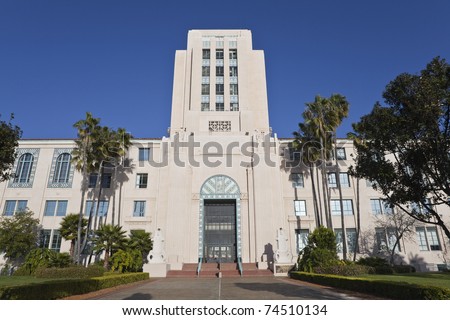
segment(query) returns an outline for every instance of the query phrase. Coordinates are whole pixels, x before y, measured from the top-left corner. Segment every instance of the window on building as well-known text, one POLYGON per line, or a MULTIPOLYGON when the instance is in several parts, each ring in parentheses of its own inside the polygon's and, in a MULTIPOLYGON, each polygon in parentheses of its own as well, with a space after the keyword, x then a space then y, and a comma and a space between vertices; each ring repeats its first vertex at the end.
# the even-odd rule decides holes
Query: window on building
POLYGON ((27 206, 27 200, 6 200, 5 203, 5 205, 3 213, 4 216, 12 216, 17 212, 21 212, 26 210, 27 206))
POLYGON ((441 249, 436 227, 416 227, 416 231, 418 240, 419 247, 421 251, 440 251, 441 249))
POLYGON ((95 188, 96 186, 98 175, 97 173, 92 173, 89 175, 89 179, 88 188, 95 188))
POLYGON ((433 205, 432 204, 431 199, 427 198, 425 201, 425 205, 421 203, 411 203, 411 210, 417 214, 421 214, 425 215, 429 214, 431 209, 433 209, 433 205))
POLYGON ((202 84, 201 87, 201 94, 204 95, 209 95, 210 93, 210 85, 208 84, 202 84))
POLYGON ((53 178, 53 182, 56 183, 65 183, 69 182, 70 168, 71 155, 68 153, 63 153, 58 156, 58 157, 56 161, 56 165, 54 174, 53 178))
MULTIPOLYGON (((352 200, 344 199, 342 200, 343 204, 343 209, 344 215, 353 215, 353 211, 352 200)), ((331 210, 332 215, 341 215, 341 213, 340 200, 330 200, 330 204, 331 210)))
POLYGON ((216 95, 223 95, 224 93, 224 84, 218 84, 214 85, 216 86, 216 95))
POLYGON ((202 39, 202 47, 205 48, 210 48, 210 40, 208 39, 202 39))
MULTIPOLYGON (((342 188, 346 188, 350 187, 350 182, 348 173, 343 172, 345 173, 339 173, 340 179, 340 183, 342 188)), ((332 172, 330 173, 328 173, 328 186, 331 188, 335 188, 339 187, 337 185, 336 173, 332 172)))
POLYGON ((209 77, 210 75, 210 67, 208 66, 202 66, 202 76, 205 77, 209 77))
POLYGON ((238 75, 238 70, 237 66, 230 66, 230 77, 237 77, 238 75))
POLYGON ((389 250, 393 250, 394 246, 396 246, 395 251, 397 252, 401 252, 400 243, 396 245, 396 243, 397 237, 395 228, 377 228, 375 229, 376 237, 376 241, 377 249, 379 252, 383 252, 389 250))
MULTIPOLYGON (((229 52, 229 59, 232 60, 236 60, 237 58, 237 49, 230 49, 229 52)), ((230 43, 230 48, 231 46, 231 41, 230 43)))
POLYGON ((139 161, 149 161, 150 157, 150 148, 139 148, 139 161))
POLYGON ((58 230, 45 229, 41 230, 40 236, 39 247, 49 249, 56 252, 60 252, 62 238, 60 233, 59 230, 58 230))
POLYGON ((62 239, 61 235, 59 231, 60 230, 53 230, 52 240, 51 242, 51 246, 50 248, 51 250, 56 252, 60 252, 61 245, 62 239))
MULTIPOLYGON (((354 228, 346 228, 347 248, 347 252, 355 252, 357 245, 356 229, 354 228)), ((336 244, 337 252, 343 252, 343 241, 342 228, 337 228, 334 230, 336 237, 336 244)))
POLYGON ((146 201, 134 201, 133 217, 144 217, 145 215, 145 211, 146 201))
POLYGON ((308 229, 296 229, 296 245, 297 253, 298 253, 306 247, 308 241, 309 231, 308 229))
MULTIPOLYGON (((88 200, 86 201, 85 210, 85 215, 88 216, 91 214, 91 209, 92 211, 92 217, 95 217, 96 212, 97 208, 97 201, 88 200)), ((98 211, 98 215, 99 217, 103 217, 107 215, 109 205, 109 201, 107 200, 100 200, 99 202, 98 211)))
POLYGON ((48 249, 50 245, 51 237, 51 229, 42 229, 40 235, 40 240, 39 247, 48 249))
POLYGON ((224 50, 222 49, 216 49, 216 59, 219 60, 223 60, 224 58, 224 50))
POLYGON ((66 214, 68 201, 66 200, 47 200, 45 206, 44 212, 44 216, 65 216, 66 214))
POLYGON ((239 103, 235 102, 232 102, 230 105, 230 111, 239 111, 239 103))
POLYGON ((111 186, 112 177, 112 173, 106 172, 105 171, 102 175, 101 187, 104 188, 110 188, 111 186))
POLYGON ((391 214, 393 213, 393 209, 391 207, 385 200, 381 199, 370 199, 371 206, 371 210, 372 214, 378 215, 379 214, 391 214))
POLYGON ((238 95, 238 85, 236 84, 230 84, 230 95, 238 95))
POLYGON ((224 103, 216 103, 216 111, 224 111, 224 103))
POLYGON ((223 77, 224 75, 224 67, 222 66, 216 66, 216 77, 219 76, 223 77))
POLYGON ((30 181, 31 172, 33 165, 34 158, 32 154, 30 153, 24 153, 19 159, 17 169, 14 176, 14 182, 19 183, 29 183, 30 181))
POLYGON ((346 160, 346 153, 345 148, 337 148, 336 151, 337 156, 337 160, 346 160))
POLYGON ((136 182, 136 187, 139 188, 147 188, 148 178, 148 174, 146 173, 138 173, 136 177, 137 177, 136 182))
POLYGON ((202 59, 210 59, 210 49, 203 49, 202 52, 202 59))
POLYGON ((209 102, 207 103, 201 103, 201 111, 210 111, 210 106, 209 102))
POLYGON ((305 216, 307 215, 306 206, 306 201, 304 200, 294 200, 294 205, 295 215, 298 216, 305 216))
POLYGON ((304 178, 303 173, 293 173, 291 174, 292 186, 295 188, 304 188, 304 178))

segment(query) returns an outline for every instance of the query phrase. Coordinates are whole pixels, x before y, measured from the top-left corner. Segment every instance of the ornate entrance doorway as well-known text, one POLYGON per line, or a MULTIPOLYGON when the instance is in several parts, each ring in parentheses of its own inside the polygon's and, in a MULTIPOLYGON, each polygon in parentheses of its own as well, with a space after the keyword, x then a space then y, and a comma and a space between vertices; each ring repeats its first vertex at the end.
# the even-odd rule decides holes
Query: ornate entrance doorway
POLYGON ((241 237, 240 226, 241 222, 240 215, 240 193, 239 188, 235 181, 229 177, 224 175, 216 175, 205 181, 200 191, 199 243, 199 261, 208 262, 239 262, 241 257, 241 237))
POLYGON ((204 200, 204 257, 206 262, 236 262, 236 200, 204 200))

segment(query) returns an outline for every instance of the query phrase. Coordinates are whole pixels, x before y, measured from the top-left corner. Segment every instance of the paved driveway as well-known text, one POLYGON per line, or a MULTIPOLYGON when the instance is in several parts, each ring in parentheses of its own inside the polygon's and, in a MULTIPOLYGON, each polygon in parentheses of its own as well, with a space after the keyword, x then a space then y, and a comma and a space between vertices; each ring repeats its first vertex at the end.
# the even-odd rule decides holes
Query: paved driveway
POLYGON ((162 278, 129 287, 116 290, 98 295, 88 299, 119 300, 243 300, 247 299, 254 300, 330 300, 353 299, 373 299, 370 297, 355 294, 340 292, 335 289, 319 286, 287 278, 269 277, 255 277, 253 278, 196 278, 192 279, 182 278, 162 278))

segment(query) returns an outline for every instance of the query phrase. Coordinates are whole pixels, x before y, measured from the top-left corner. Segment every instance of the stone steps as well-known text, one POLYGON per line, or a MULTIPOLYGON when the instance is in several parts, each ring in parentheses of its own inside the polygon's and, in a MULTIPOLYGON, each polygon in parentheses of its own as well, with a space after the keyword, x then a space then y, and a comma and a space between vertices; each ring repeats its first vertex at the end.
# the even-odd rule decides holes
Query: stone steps
MULTIPOLYGON (((241 275, 238 269, 237 263, 223 263, 219 264, 215 263, 202 263, 201 269, 199 277, 203 278, 226 277, 240 277, 241 275)), ((183 278, 181 277, 190 278, 197 277, 197 271, 198 265, 195 263, 184 263, 182 270, 171 270, 167 272, 167 277, 178 278, 183 278)), ((255 263, 242 263, 243 271, 242 277, 274 276, 271 270, 259 270, 255 263)))

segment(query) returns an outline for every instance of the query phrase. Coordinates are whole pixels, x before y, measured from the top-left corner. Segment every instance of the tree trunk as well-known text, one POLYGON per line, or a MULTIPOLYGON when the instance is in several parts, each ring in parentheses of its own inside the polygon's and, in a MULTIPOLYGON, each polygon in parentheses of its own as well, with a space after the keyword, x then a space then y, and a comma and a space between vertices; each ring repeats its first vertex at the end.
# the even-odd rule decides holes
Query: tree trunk
POLYGON ((311 163, 309 166, 311 179, 313 195, 314 210, 314 214, 316 219, 316 226, 318 227, 319 220, 318 217, 318 212, 317 197, 315 184, 314 175, 313 166, 311 163))
POLYGON ((342 239, 343 247, 343 260, 347 260, 347 243, 345 225, 344 213, 343 204, 342 190, 340 180, 340 169, 338 161, 336 139, 334 145, 334 150, 336 165, 336 179, 339 193, 339 197, 341 216, 342 239))
POLYGON ((356 216, 357 214, 356 221, 357 219, 356 228, 356 241, 355 248, 353 256, 353 261, 355 261, 357 252, 359 252, 359 240, 361 224, 360 213, 360 180, 358 177, 356 180, 356 216))

